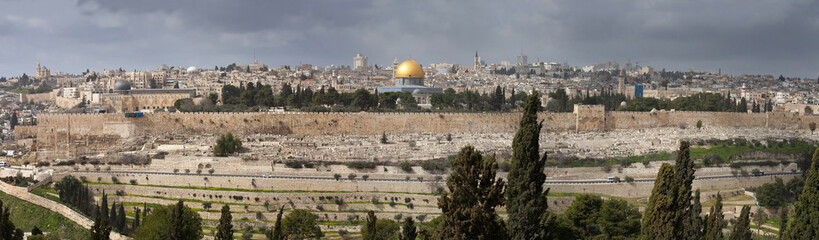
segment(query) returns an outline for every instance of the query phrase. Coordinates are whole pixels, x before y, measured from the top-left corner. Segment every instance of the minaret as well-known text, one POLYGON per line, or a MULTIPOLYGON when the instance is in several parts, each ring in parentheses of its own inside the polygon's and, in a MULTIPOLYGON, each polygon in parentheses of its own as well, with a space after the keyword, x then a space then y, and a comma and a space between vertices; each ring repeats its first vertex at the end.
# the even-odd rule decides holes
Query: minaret
POLYGON ((625 82, 626 76, 625 69, 623 69, 621 73, 621 77, 619 78, 618 89, 618 93, 621 94, 625 95, 625 82))
POLYGON ((393 75, 394 75, 396 70, 397 70, 398 65, 398 61, 397 57, 396 57, 393 63, 393 75))
POLYGON ((480 69, 481 65, 480 57, 479 56, 477 51, 476 51, 474 59, 474 67, 476 71, 480 69))

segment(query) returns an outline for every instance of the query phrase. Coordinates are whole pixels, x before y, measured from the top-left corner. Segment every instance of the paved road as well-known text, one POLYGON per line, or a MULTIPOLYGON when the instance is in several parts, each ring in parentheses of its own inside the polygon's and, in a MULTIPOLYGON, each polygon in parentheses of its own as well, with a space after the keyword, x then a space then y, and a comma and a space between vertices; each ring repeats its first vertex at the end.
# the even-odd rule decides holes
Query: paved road
MULTIPOLYGON (((26 188, 12 186, 4 182, 0 181, 0 191, 26 201, 43 207, 58 213, 75 222, 88 230, 93 226, 94 222, 90 219, 64 205, 31 193, 26 190, 26 188)), ((110 239, 117 240, 124 240, 129 238, 114 232, 111 232, 110 239)), ((31 217, 37 217, 36 215, 31 217)))
MULTIPOLYGON (((71 171, 75 173, 101 173, 128 174, 151 175, 193 176, 227 177, 240 178, 261 178, 280 179, 313 180, 330 180, 335 181, 335 178, 331 177, 305 176, 262 175, 230 174, 208 174, 186 173, 155 172, 139 171, 71 171)), ((794 175, 801 174, 801 172, 781 172, 777 173, 769 173, 759 176, 741 176, 737 175, 711 176, 697 177, 693 180, 710 180, 717 179, 740 178, 750 178, 785 175, 794 175)), ((546 180, 545 185, 570 184, 612 184, 617 183, 604 179, 590 179, 586 180, 546 180)), ((365 181, 390 182, 404 182, 408 181, 429 182, 445 182, 445 180, 424 179, 422 180, 412 179, 408 180, 404 179, 384 178, 369 178, 365 181)), ((634 182, 654 182, 654 178, 648 179, 635 179, 634 182)), ((344 176, 338 180, 347 180, 344 176)), ((358 180, 364 180, 359 177, 358 180)))

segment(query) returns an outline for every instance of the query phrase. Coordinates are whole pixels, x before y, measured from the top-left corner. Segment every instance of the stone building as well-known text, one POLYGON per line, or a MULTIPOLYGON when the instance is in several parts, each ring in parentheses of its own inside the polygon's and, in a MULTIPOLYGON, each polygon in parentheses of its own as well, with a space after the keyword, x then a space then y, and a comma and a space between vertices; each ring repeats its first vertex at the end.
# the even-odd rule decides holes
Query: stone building
POLYGON ((176 100, 187 98, 193 98, 195 95, 195 89, 131 89, 130 82, 123 80, 117 80, 112 93, 104 93, 99 95, 96 105, 111 112, 149 111, 160 109, 167 109, 174 106, 176 100))
POLYGON ((392 92, 410 92, 419 104, 428 104, 430 95, 443 92, 442 88, 433 88, 425 86, 424 83, 425 73, 421 65, 412 59, 408 59, 400 64, 395 71, 394 78, 395 84, 394 86, 382 87, 378 88, 379 93, 392 92))

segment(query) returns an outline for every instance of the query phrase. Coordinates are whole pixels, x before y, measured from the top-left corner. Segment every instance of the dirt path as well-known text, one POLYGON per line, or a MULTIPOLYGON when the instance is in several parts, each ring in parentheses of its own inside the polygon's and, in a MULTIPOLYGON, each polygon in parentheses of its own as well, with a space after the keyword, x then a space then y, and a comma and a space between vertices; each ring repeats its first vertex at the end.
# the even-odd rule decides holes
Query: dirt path
MULTIPOLYGON (((26 201, 43 207, 60 214, 73 221, 85 228, 90 229, 94 223, 93 221, 78 213, 66 206, 53 201, 31 193, 26 190, 26 188, 12 186, 4 182, 0 181, 0 191, 26 201)), ((111 232, 110 238, 113 240, 120 240, 131 239, 118 233, 111 232)))

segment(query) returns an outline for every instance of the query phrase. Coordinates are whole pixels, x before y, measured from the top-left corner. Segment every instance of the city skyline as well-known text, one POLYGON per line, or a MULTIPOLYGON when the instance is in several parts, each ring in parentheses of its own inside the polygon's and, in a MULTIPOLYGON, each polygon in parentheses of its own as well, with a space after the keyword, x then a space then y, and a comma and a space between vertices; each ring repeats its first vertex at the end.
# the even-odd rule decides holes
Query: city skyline
POLYGON ((476 4, 431 1, 410 3, 386 1, 249 3, 215 2, 207 5, 188 1, 141 3, 136 4, 125 1, 97 1, 84 0, 73 2, 47 1, 3 1, 7 7, 0 11, 0 31, 7 33, 0 37, 0 76, 34 75, 33 67, 38 61, 54 71, 77 73, 86 70, 118 69, 133 70, 157 69, 160 65, 209 67, 251 63, 255 57, 272 67, 305 63, 317 65, 351 65, 357 52, 369 57, 369 64, 388 65, 396 58, 402 60, 411 56, 424 65, 443 62, 471 65, 476 49, 486 63, 514 62, 517 54, 529 55, 529 61, 566 62, 575 67, 611 61, 639 63, 656 69, 718 71, 728 74, 769 74, 812 78, 819 74, 813 67, 819 63, 819 50, 813 48, 810 40, 819 37, 819 23, 811 18, 817 10, 816 4, 795 1, 749 3, 734 1, 684 3, 644 1, 541 2, 518 5, 491 2, 476 4))

